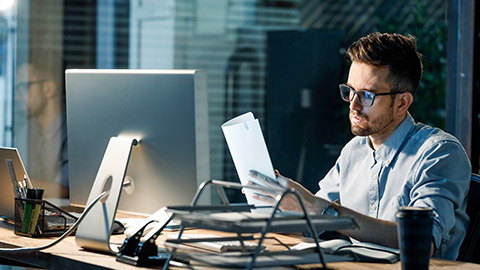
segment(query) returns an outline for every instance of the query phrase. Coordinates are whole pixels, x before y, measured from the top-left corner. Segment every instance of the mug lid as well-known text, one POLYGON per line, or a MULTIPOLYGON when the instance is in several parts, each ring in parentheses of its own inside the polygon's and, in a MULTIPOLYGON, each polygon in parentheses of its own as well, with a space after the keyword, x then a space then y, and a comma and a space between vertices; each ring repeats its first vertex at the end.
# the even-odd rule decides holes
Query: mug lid
POLYGON ((423 217, 428 218, 433 216, 433 209, 432 207, 428 207, 408 206, 403 206, 398 208, 397 217, 423 217))

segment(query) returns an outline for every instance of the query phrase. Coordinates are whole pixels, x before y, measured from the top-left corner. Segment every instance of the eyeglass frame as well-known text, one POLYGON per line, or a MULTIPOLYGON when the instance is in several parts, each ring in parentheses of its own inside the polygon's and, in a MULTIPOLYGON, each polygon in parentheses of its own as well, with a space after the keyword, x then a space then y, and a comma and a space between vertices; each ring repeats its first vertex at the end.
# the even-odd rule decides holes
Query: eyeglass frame
POLYGON ((24 82, 20 83, 16 85, 15 86, 15 90, 17 93, 22 94, 22 95, 27 93, 29 88, 34 85, 39 84, 45 83, 48 80, 36 80, 38 81, 24 82))
POLYGON ((375 93, 371 91, 363 89, 357 90, 356 90, 352 87, 346 84, 340 84, 339 86, 340 94, 343 100, 347 102, 351 102, 354 98, 355 94, 359 98, 360 104, 365 107, 369 107, 373 105, 376 96, 393 95, 404 93, 406 92, 404 91, 394 91, 382 93, 375 93), (371 102, 370 104, 366 103, 365 104, 364 96, 362 96, 358 94, 360 92, 365 92, 372 95, 371 102), (344 98, 342 87, 346 87, 346 88, 350 89, 348 97, 348 100, 344 98), (353 91, 353 95, 349 94, 353 91), (352 96, 352 98, 349 97, 352 96))

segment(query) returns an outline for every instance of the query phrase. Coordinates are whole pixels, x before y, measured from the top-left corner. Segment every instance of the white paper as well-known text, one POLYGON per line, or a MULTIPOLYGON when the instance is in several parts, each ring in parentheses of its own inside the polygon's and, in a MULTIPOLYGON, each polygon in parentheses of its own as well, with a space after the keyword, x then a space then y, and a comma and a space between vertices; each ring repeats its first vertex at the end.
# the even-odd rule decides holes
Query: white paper
MULTIPOLYGON (((272 179, 276 179, 274 171, 259 122, 258 119, 255 119, 253 113, 249 112, 235 118, 223 124, 222 129, 240 180, 243 186, 250 181, 257 183, 258 185, 267 186, 249 176, 249 170, 255 170, 272 179)), ((252 194, 257 191, 250 189, 245 189, 245 193, 248 203, 257 206, 271 206, 271 204, 252 198, 252 194)))

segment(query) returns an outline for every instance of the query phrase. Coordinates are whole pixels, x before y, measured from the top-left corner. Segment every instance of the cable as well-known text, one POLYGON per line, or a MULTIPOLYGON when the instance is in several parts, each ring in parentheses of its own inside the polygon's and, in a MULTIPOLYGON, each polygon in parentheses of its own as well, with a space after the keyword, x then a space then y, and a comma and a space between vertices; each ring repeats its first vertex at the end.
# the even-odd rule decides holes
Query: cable
POLYGON ((56 240, 49 244, 42 246, 38 247, 20 248, 0 248, 0 253, 16 252, 25 251, 37 251, 45 249, 52 247, 57 244, 72 233, 78 226, 80 223, 84 218, 97 202, 104 198, 109 193, 107 192, 103 192, 98 196, 87 206, 82 214, 69 230, 68 230, 58 238, 56 240))

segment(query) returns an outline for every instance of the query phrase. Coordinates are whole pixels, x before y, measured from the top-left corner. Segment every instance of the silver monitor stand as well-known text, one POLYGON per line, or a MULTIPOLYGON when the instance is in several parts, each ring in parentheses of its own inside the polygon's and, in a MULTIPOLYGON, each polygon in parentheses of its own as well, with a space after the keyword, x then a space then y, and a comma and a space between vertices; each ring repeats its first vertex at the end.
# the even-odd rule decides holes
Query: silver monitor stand
POLYGON ((117 209, 121 192, 124 184, 125 175, 130 157, 132 146, 136 145, 136 139, 130 138, 112 137, 109 141, 99 169, 87 201, 87 206, 105 191, 109 193, 106 196, 93 206, 93 207, 80 224, 76 233, 76 244, 81 248, 113 253, 118 253, 118 246, 110 244, 110 238, 112 227, 117 209))

